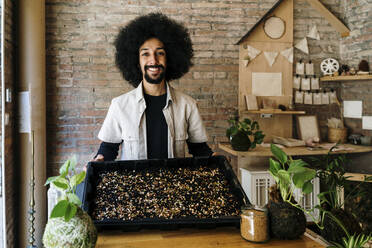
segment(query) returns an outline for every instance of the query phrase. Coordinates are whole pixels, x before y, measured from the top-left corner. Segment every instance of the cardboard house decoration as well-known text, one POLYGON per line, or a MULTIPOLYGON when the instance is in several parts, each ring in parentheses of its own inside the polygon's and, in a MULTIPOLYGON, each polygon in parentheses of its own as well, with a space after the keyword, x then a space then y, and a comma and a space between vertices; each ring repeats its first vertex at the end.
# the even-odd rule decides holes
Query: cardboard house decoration
POLYGON ((273 114, 271 118, 261 118, 261 113, 272 113, 276 111, 278 105, 282 104, 288 107, 292 98, 293 64, 287 59, 291 56, 282 56, 283 52, 289 54, 292 47, 292 57, 293 55, 293 0, 279 0, 240 40, 237 44, 239 45, 239 107, 239 116, 243 118, 245 116, 258 121, 261 128, 266 135, 265 142, 270 142, 273 135, 284 137, 292 137, 292 114, 273 114), (260 110, 258 111, 247 111, 246 95, 252 95, 256 96, 260 110))
MULTIPOLYGON (((238 41, 239 49, 239 94, 238 98, 239 104, 238 108, 240 117, 246 116, 259 122, 260 127, 266 135, 264 142, 271 142, 273 135, 287 138, 292 136, 292 114, 296 114, 296 111, 279 112, 277 106, 281 104, 287 107, 291 104, 293 91, 293 0, 278 0, 270 10, 238 41), (251 102, 257 99, 260 110, 254 110, 248 111, 247 106, 257 106, 251 102), (261 114, 272 113, 272 118, 261 118, 261 114)), ((344 37, 349 35, 350 30, 318 0, 305 0, 316 10, 344 37)))

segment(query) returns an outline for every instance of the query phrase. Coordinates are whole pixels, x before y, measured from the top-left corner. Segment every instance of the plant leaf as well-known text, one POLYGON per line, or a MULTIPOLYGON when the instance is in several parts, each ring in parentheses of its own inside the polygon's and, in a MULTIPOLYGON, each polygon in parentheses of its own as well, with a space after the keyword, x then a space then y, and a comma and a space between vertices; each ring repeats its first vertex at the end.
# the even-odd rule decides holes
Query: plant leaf
POLYGON ((75 155, 71 157, 70 160, 70 169, 75 170, 75 169, 77 162, 76 156, 75 155))
POLYGON ((308 182, 305 182, 302 188, 302 190, 304 194, 308 194, 312 192, 313 190, 313 183, 312 185, 311 181, 306 181, 308 182))
POLYGON ((74 217, 77 211, 77 206, 75 204, 69 203, 68 204, 64 217, 65 221, 67 222, 72 218, 74 217))
POLYGON ((300 166, 295 163, 291 162, 290 162, 288 170, 289 173, 298 174, 296 173, 301 173, 305 172, 305 167, 300 166))
POLYGON ((51 218, 61 217, 65 216, 65 214, 67 207, 69 203, 67 200, 61 200, 56 204, 51 213, 50 219, 51 218))
POLYGON ((83 181, 85 177, 86 173, 87 172, 83 171, 71 177, 70 182, 71 189, 72 188, 76 186, 82 182, 83 182, 83 181))
POLYGON ((271 151, 275 157, 275 159, 276 157, 283 166, 286 162, 287 162, 288 158, 287 156, 282 149, 281 149, 277 146, 273 144, 271 144, 271 151))
POLYGON ((75 204, 79 206, 83 205, 82 204, 81 200, 79 198, 76 194, 72 193, 67 193, 67 196, 70 203, 75 204))
POLYGON ((271 158, 269 158, 269 163, 270 165, 269 170, 273 175, 277 175, 278 172, 281 168, 282 170, 280 163, 275 160, 274 160, 271 158))
POLYGON ((58 181, 55 181, 51 183, 53 184, 53 185, 58 188, 62 190, 62 191, 67 190, 69 186, 68 185, 68 184, 58 181))
POLYGON ((61 167, 59 171, 61 177, 65 177, 68 173, 68 172, 70 165, 71 161, 69 160, 67 160, 61 167))
POLYGON ((56 180, 59 176, 52 176, 54 177, 49 177, 45 183, 44 186, 45 186, 51 183, 56 180))
POLYGON ((312 169, 305 167, 298 167, 303 169, 303 171, 302 172, 298 172, 294 173, 292 180, 293 178, 293 181, 294 185, 298 188, 302 188, 305 182, 312 180, 316 175, 316 171, 312 169))

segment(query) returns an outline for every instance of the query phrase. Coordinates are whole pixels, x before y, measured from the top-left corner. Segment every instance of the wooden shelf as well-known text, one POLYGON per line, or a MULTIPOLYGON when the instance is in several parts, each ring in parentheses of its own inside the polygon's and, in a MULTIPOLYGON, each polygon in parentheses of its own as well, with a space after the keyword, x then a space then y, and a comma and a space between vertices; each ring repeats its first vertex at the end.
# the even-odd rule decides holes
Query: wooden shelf
POLYGON ((320 81, 346 81, 363 80, 372 80, 372 75, 349 75, 347 76, 328 76, 322 77, 321 76, 320 81))
POLYGON ((279 109, 263 109, 259 110, 249 110, 241 111, 241 114, 285 114, 304 114, 307 112, 303 111, 283 111, 279 109))
MULTIPOLYGON (((226 152, 235 156, 246 156, 267 157, 272 156, 272 154, 269 147, 263 147, 259 145, 255 148, 251 150, 245 152, 237 151, 233 150, 229 143, 219 143, 218 146, 220 149, 226 152)), ((328 153, 328 149, 319 149, 311 150, 307 147, 287 147, 282 149, 287 155, 296 156, 319 155, 324 155, 328 153)), ((351 150, 345 150, 334 152, 332 154, 342 154, 357 153, 361 153, 372 152, 372 146, 361 146, 349 144, 341 144, 351 150)))

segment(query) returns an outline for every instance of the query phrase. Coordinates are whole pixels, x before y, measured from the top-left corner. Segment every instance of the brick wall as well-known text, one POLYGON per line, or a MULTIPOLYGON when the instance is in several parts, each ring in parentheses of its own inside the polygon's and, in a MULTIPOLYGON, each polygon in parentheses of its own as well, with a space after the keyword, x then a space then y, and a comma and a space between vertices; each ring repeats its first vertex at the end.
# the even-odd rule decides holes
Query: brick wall
MULTIPOLYGON (((308 39, 310 53, 314 53, 307 57, 315 63, 317 75, 321 73, 319 67, 321 60, 330 57, 337 59, 342 64, 346 64, 357 69, 360 60, 364 59, 372 64, 372 28, 370 27, 372 23, 372 6, 360 1, 345 0, 341 1, 329 0, 331 1, 322 1, 334 14, 340 18, 351 31, 349 37, 343 38, 329 25, 327 21, 316 12, 309 12, 310 6, 304 1, 296 1, 295 8, 295 28, 294 32, 295 38, 301 39, 309 29, 313 23, 316 23, 320 33, 321 41, 308 39), (321 45, 318 48, 317 44, 321 45)), ((372 115, 372 98, 370 93, 372 90, 372 80, 367 81, 333 82, 322 82, 321 87, 328 90, 332 88, 336 90, 339 97, 340 103, 344 100, 363 100, 363 115, 372 115)), ((333 117, 340 118, 341 114, 340 109, 336 104, 317 107, 304 105, 296 105, 297 109, 304 110, 309 114, 317 115, 321 131, 322 138, 326 141, 327 130, 326 123, 328 118, 333 117)), ((349 133, 361 133, 365 135, 371 135, 372 131, 362 130, 361 119, 353 119, 345 118, 345 125, 349 128, 349 133)), ((296 50, 295 55, 296 60, 306 58, 303 53, 296 50)))
POLYGON ((214 143, 225 139, 224 135, 229 115, 236 113, 237 107, 238 73, 238 46, 234 45, 275 2, 274 0, 264 1, 212 1, 208 2, 194 1, 111 1, 97 0, 85 1, 51 0, 46 2, 47 75, 47 97, 48 107, 47 111, 48 155, 48 175, 55 174, 57 167, 71 154, 77 154, 80 164, 89 161, 98 149, 99 142, 96 137, 112 98, 133 89, 121 77, 114 65, 114 49, 112 43, 120 27, 139 15, 158 11, 184 23, 190 31, 195 51, 194 66, 190 72, 181 79, 173 82, 173 86, 189 94, 197 100, 210 137, 209 142, 214 143))
POLYGON ((5 187, 6 207, 5 205, 6 219, 7 247, 17 247, 16 235, 17 225, 16 213, 17 211, 17 188, 19 184, 15 180, 18 175, 16 173, 16 167, 17 163, 15 154, 15 136, 16 132, 15 125, 15 116, 16 110, 14 102, 15 83, 14 60, 16 55, 14 54, 16 43, 14 34, 15 28, 15 19, 16 7, 13 1, 9 0, 4 1, 5 9, 5 25, 4 29, 5 44, 4 65, 3 67, 5 75, 5 88, 11 89, 13 96, 13 101, 10 103, 6 103, 5 110, 9 115, 9 124, 5 128, 5 166, 5 178, 5 187))
MULTIPOLYGON (((362 59, 367 60, 370 66, 370 71, 372 68, 371 64, 372 62, 372 4, 368 4, 364 1, 343 0, 341 6, 344 15, 343 18, 351 31, 350 36, 341 41, 340 50, 340 54, 342 62, 352 67, 358 68, 358 64, 362 59)), ((341 84, 342 94, 343 100, 361 100, 363 103, 363 116, 372 116, 372 99, 371 95, 372 89, 372 80, 363 81, 345 82, 341 84)), ((362 130, 362 119, 352 119, 348 118, 344 120, 351 132, 357 133, 361 133, 365 135, 372 135, 372 130, 362 130)))
MULTIPOLYGON (((238 46, 234 45, 276 1, 272 0, 261 1, 255 0, 245 1, 241 0, 227 1, 204 1, 190 0, 181 2, 176 0, 150 1, 115 1, 93 0, 88 1, 46 0, 47 85, 47 109, 48 175, 55 174, 59 165, 72 154, 78 155, 78 161, 82 164, 90 160, 97 150, 99 142, 96 137, 104 118, 111 99, 132 89, 121 77, 114 65, 114 50, 112 43, 120 27, 137 16, 151 12, 158 11, 182 22, 189 28, 195 51, 194 66, 190 72, 181 79, 172 82, 173 86, 189 94, 197 100, 210 137, 209 142, 215 144, 220 141, 225 141, 226 120, 237 111, 238 69, 238 46)), ((316 72, 320 74, 319 65, 321 60, 330 56, 340 60, 340 46, 343 47, 340 36, 323 17, 304 0, 295 1, 294 12, 294 31, 295 43, 306 35, 314 23, 317 25, 321 37, 320 41, 308 39, 310 56, 295 49, 295 59, 313 60, 316 72)), ((319 113, 322 127, 329 114, 336 115, 335 106, 322 106, 320 110, 305 106, 297 106, 310 112, 319 113)), ((339 0, 321 0, 336 16, 342 16, 344 9, 339 0)), ((340 84, 328 83, 322 87, 335 89, 342 93, 340 84)))
MULTIPOLYGON (((331 57, 339 60, 340 41, 342 36, 329 24, 327 20, 323 17, 305 1, 295 1, 294 10, 294 43, 296 44, 308 34, 313 25, 316 25, 320 36, 320 41, 314 39, 308 38, 307 39, 309 50, 309 56, 299 50, 295 49, 295 62, 301 60, 307 61, 311 60, 314 65, 315 72, 317 76, 321 76, 320 64, 323 59, 331 57)), ((316 106, 312 105, 296 104, 296 109, 305 111, 309 115, 316 115, 318 120, 322 140, 326 140, 327 132, 327 119, 333 117, 340 118, 340 109, 336 104, 316 106)), ((339 17, 343 14, 341 14, 340 2, 337 0, 322 0, 321 2, 335 15, 339 17)), ((333 88, 337 93, 340 97, 341 92, 339 83, 328 83, 321 83, 321 88, 328 91, 333 88)), ((298 135, 294 116, 294 136, 298 135)))

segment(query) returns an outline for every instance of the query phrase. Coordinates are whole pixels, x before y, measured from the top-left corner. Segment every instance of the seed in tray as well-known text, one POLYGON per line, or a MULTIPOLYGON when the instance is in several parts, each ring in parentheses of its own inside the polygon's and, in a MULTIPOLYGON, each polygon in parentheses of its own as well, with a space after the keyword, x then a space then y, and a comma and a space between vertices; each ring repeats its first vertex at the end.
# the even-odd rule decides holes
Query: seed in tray
POLYGON ((195 168, 149 168, 137 171, 133 170, 108 171, 100 173, 96 189, 95 207, 93 211, 93 216, 95 220, 115 219, 128 220, 148 218, 160 218, 169 219, 186 217, 209 218, 217 218, 223 216, 238 216, 240 207, 238 199, 233 195, 222 172, 217 168, 204 167, 200 166, 195 168))

